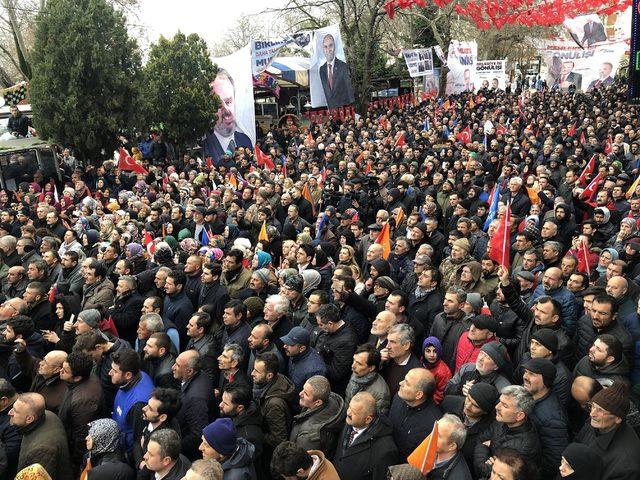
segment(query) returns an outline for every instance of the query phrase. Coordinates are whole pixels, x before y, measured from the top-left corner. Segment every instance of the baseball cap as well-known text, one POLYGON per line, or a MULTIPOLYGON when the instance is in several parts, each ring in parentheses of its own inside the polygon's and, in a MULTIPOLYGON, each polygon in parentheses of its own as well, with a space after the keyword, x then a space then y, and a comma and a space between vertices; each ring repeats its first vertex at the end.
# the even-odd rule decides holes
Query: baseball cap
POLYGON ((310 340, 310 333, 304 327, 296 326, 291 329, 285 336, 281 337, 281 341, 286 345, 291 346, 296 345, 300 345, 309 346, 310 340))

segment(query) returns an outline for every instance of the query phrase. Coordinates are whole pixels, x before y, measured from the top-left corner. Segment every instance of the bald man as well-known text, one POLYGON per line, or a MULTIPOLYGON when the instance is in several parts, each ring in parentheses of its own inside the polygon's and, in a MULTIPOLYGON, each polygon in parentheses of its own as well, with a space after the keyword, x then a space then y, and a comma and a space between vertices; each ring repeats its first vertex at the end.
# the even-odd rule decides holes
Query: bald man
POLYGON ((348 406, 345 425, 338 440, 338 447, 333 462, 340 478, 346 479, 369 478, 386 478, 387 467, 401 462, 398 451, 392 435, 392 427, 389 420, 386 416, 379 416, 376 407, 376 400, 370 392, 359 392, 353 396, 348 406))
POLYGON ((388 311, 384 310, 378 313, 372 325, 368 342, 376 347, 379 351, 387 347, 387 336, 390 328, 396 324, 396 315, 388 311))
POLYGON ((35 463, 41 464, 52 478, 58 480, 72 480, 71 462, 69 455, 65 430, 61 421, 54 413, 45 410, 45 398, 38 393, 25 393, 18 396, 9 413, 10 423, 24 432, 22 440, 17 468, 18 471, 35 463))
POLYGON ((585 421, 589 419, 589 404, 593 396, 603 388, 601 384, 596 379, 586 376, 577 376, 573 381, 571 388, 571 395, 575 401, 581 408, 579 409, 569 409, 568 412, 571 431, 574 435, 578 433, 583 426, 585 421))
POLYGON ((28 305, 26 301, 21 298, 16 297, 14 298, 10 298, 0 305, 0 322, 4 322, 13 317, 20 315, 24 315, 28 310, 28 305))
POLYGON ((176 417, 180 425, 181 433, 181 452, 192 461, 200 457, 198 447, 200 443, 200 438, 203 428, 208 425, 210 414, 214 399, 212 382, 209 376, 203 371, 199 355, 196 350, 188 350, 177 356, 172 369, 174 378, 181 383, 182 405, 176 417))
POLYGON ((23 338, 16 341, 15 357, 21 369, 22 374, 31 380, 30 392, 39 393, 44 397, 45 401, 46 409, 51 411, 57 414, 61 403, 67 390, 67 384, 60 379, 59 374, 63 364, 67 358, 67 353, 60 350, 54 350, 45 355, 42 360, 33 357, 25 347, 23 338))
POLYGON ((24 267, 20 266, 13 266, 8 269, 6 280, 2 288, 2 293, 8 298, 22 297, 27 285, 28 280, 26 276, 24 267))
POLYGON ((528 303, 531 308, 540 296, 549 296, 558 302, 561 307, 561 312, 562 326, 569 337, 573 337, 575 332, 578 315, 576 304, 576 300, 574 294, 563 285, 562 269, 556 267, 552 267, 545 270, 542 280, 532 295, 528 303))
POLYGON ((607 282, 606 289, 606 293, 612 296, 616 299, 618 306, 618 315, 621 319, 634 314, 636 311, 636 303, 629 290, 629 285, 627 280, 621 276, 612 276, 607 282))

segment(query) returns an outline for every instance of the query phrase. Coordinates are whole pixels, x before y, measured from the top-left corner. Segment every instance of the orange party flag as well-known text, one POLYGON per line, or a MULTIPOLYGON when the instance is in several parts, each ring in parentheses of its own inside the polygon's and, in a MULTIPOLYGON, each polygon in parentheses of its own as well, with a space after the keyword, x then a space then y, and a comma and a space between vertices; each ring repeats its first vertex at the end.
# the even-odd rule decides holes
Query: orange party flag
POLYGON ((310 190, 307 181, 304 185, 302 192, 302 197, 308 200, 311 205, 312 210, 312 214, 315 218, 316 214, 316 213, 312 195, 311 196, 310 190))
POLYGON ((266 227, 266 221, 263 221, 263 224, 259 233, 258 237, 258 241, 260 242, 264 241, 269 242, 269 239, 266 227))
POLYGON ((405 215, 404 211, 400 206, 395 217, 395 228, 398 229, 401 225, 405 217, 405 215))
POLYGON ((438 423, 435 422, 432 432, 423 441, 407 458, 407 463, 420 470, 422 474, 426 476, 434 468, 436 459, 436 449, 438 441, 438 423))
POLYGON ((391 251, 391 243, 390 230, 389 223, 385 223, 382 229, 375 242, 376 243, 382 245, 383 249, 383 257, 386 261, 391 251))

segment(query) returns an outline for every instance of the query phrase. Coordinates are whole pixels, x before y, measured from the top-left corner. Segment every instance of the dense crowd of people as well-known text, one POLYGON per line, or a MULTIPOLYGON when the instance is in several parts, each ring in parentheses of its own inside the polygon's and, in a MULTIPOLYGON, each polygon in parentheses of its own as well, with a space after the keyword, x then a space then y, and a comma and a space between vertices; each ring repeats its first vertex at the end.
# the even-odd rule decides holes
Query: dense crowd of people
POLYGON ((302 127, 293 121, 274 127, 257 141, 275 165, 270 171, 249 149, 238 148, 214 163, 195 154, 177 155, 161 134, 119 140, 148 173, 120 172, 115 161, 81 162, 67 149, 60 159, 65 184, 50 182, 41 173, 18 172, 17 191, 0 191, 0 325, 0 478, 207 480, 212 479, 409 480, 426 478, 408 457, 437 429, 433 465, 426 479, 473 480, 595 479, 630 480, 640 479, 638 387, 640 380, 640 214, 638 110, 626 103, 626 86, 618 83, 588 93, 482 90, 414 105, 396 103, 387 110, 371 109, 366 115, 302 127), (511 228, 508 265, 489 253, 490 243, 508 209, 511 228))

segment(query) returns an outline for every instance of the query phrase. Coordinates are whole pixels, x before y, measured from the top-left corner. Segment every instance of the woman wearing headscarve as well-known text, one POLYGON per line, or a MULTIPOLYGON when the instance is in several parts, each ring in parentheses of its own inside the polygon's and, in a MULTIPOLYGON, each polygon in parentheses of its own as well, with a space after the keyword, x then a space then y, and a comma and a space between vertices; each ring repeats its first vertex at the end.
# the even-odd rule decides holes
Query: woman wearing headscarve
POLYGON ((303 288, 303 295, 308 298, 313 291, 317 290, 322 278, 320 273, 316 270, 311 269, 307 269, 302 272, 302 276, 304 281, 303 288))
POLYGON ((125 258, 134 264, 134 270, 133 274, 136 275, 146 270, 147 266, 147 262, 144 256, 144 248, 138 243, 132 242, 125 246, 125 258))
POLYGON ((272 263, 272 258, 270 254, 264 251, 258 250, 255 254, 252 260, 252 270, 256 270, 264 268, 272 268, 271 261, 272 263))
POLYGON ((48 473, 40 463, 34 464, 24 468, 15 476, 15 480, 52 480, 48 473))
POLYGON ((608 265, 613 261, 618 260, 619 256, 618 252, 613 248, 604 248, 600 254, 598 262, 596 269, 600 277, 602 277, 605 275, 608 265))
POLYGON ((603 463, 601 457, 591 448, 583 444, 577 443, 570 443, 562 453, 561 462, 559 467, 560 477, 572 480, 589 480, 602 478, 603 470, 603 463))
POLYGON ((86 480, 135 480, 135 475, 134 470, 125 462, 120 447, 120 436, 121 432, 116 422, 112 419, 106 418, 102 418, 89 423, 89 430, 86 440, 86 445, 88 452, 84 470, 88 472, 86 480))

